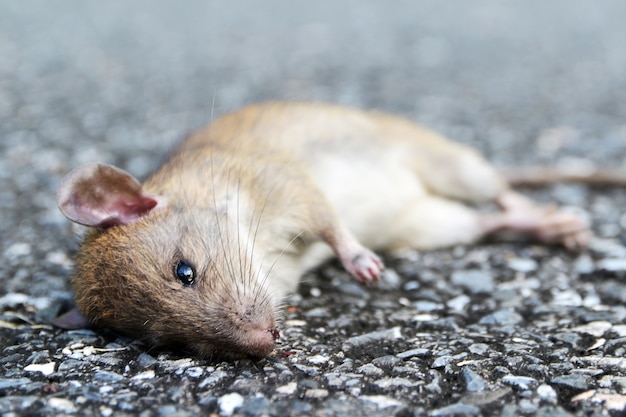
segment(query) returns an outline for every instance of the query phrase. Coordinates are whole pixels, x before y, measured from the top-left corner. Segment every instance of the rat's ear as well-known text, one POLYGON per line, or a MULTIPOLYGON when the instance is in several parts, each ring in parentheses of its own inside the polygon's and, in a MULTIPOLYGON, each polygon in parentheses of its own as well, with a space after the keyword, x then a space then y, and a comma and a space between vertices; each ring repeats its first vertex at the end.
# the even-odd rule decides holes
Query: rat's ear
POLYGON ((62 179, 57 194, 57 202, 62 213, 72 221, 86 226, 105 227, 132 223, 158 206, 160 208, 165 205, 165 198, 145 195, 138 180, 126 172, 113 166, 102 164, 88 164, 77 168, 69 173, 62 179))
POLYGON ((62 329, 69 330, 84 329, 89 328, 93 326, 93 324, 89 318, 82 314, 79 310, 75 308, 67 312, 56 318, 52 322, 52 324, 57 327, 62 329))

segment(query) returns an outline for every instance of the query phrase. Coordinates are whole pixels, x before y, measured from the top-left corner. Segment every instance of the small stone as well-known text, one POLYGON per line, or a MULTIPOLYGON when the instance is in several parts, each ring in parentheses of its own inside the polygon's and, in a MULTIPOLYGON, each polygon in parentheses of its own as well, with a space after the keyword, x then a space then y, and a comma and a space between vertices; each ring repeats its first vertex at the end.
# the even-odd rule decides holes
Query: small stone
POLYGON ((594 390, 584 392, 572 398, 572 403, 587 402, 602 403, 608 410, 617 411, 624 411, 626 408, 626 395, 612 394, 604 393, 600 393, 594 390))
POLYGON ((386 396, 380 395, 371 395, 369 396, 363 396, 359 397, 359 400, 369 402, 375 404, 378 408, 380 410, 393 407, 403 407, 404 405, 403 403, 392 398, 386 396))
POLYGON ((538 383, 536 379, 530 377, 518 376, 508 375, 502 378, 502 382, 508 385, 516 387, 522 390, 527 390, 532 388, 538 383))
POLYGON ((398 357, 390 355, 386 355, 386 356, 379 357, 372 360, 372 364, 378 367, 385 368, 390 368, 397 365, 402 362, 402 359, 398 358, 398 357))
POLYGON ((423 301, 418 301, 414 303, 413 304, 414 308, 419 312, 429 313, 437 310, 441 310, 443 307, 443 305, 432 301, 422 300, 423 301))
POLYGON ((592 378, 587 375, 583 374, 570 374, 554 378, 550 382, 554 385, 565 387, 571 389, 582 391, 587 390, 592 382, 592 378))
POLYGON ((13 308, 19 305, 26 304, 29 302, 30 298, 28 295, 20 293, 8 293, 1 297, 0 298, 0 306, 4 307, 5 306, 13 308))
POLYGON ((70 257, 66 253, 62 251, 55 251, 47 254, 45 261, 52 264, 66 267, 70 266, 72 262, 70 257))
POLYGON ((431 367, 435 369, 439 369, 444 367, 453 359, 452 356, 448 355, 444 355, 435 359, 432 364, 431 367))
POLYGON ((459 416, 474 416, 479 415, 481 409, 474 405, 470 405, 461 403, 457 403, 434 410, 428 415, 431 417, 459 416))
POLYGON ((295 382, 291 382, 287 384, 276 388, 276 392, 280 394, 289 395, 291 395, 295 393, 297 389, 297 383, 295 382))
POLYGON ((194 361, 190 358, 184 358, 177 360, 158 360, 159 367, 160 367, 167 371, 175 371, 192 366, 194 361))
POLYGON ((314 287, 310 289, 310 295, 313 297, 317 298, 321 296, 322 295, 322 291, 318 288, 316 287, 314 287))
POLYGON ((322 307, 318 308, 315 308, 305 312, 305 316, 308 318, 326 318, 331 317, 329 313, 328 308, 322 307))
POLYGON ((622 376, 606 375, 601 378, 599 382, 599 386, 603 388, 614 388, 618 390, 622 394, 626 394, 626 377, 622 376))
POLYGON ((414 281, 409 281, 405 282, 402 288, 403 288, 403 292, 409 292, 418 290, 421 286, 422 285, 418 282, 420 281, 416 281, 412 280, 414 281))
POLYGON ((558 396, 556 392, 550 385, 546 384, 541 384, 537 389, 537 394, 541 400, 550 403, 554 404, 558 401, 558 396))
POLYGON ((31 383, 31 380, 27 378, 9 379, 11 378, 4 379, 0 378, 0 390, 10 389, 20 387, 31 383))
POLYGON ((147 370, 147 371, 140 373, 132 377, 131 379, 135 381, 142 380, 151 379, 155 378, 155 371, 153 370, 147 370))
POLYGON ((144 352, 137 357, 137 361, 138 365, 144 368, 147 368, 157 363, 159 361, 152 356, 144 352))
POLYGON ((577 292, 573 290, 565 290, 563 291, 553 291, 552 295, 553 297, 552 303, 555 305, 560 306, 578 307, 583 305, 583 299, 581 295, 577 292))
POLYGON ((8 417, 16 417, 24 415, 25 410, 28 410, 35 402, 40 400, 42 398, 38 396, 4 396, 0 398, 0 415, 8 417), (19 413, 11 413, 8 411, 22 411, 19 413))
POLYGON ((546 406, 539 409, 535 415, 538 417, 572 417, 572 414, 561 407, 555 406, 546 406))
POLYGON ((463 294, 447 301, 446 305, 450 308, 455 311, 460 312, 464 311, 466 307, 470 302, 471 301, 470 297, 464 294, 463 294))
POLYGON ((407 351, 396 354, 397 357, 405 360, 414 357, 426 357, 431 355, 431 351, 428 349, 421 348, 418 348, 407 351))
POLYGON ((114 411, 113 410, 112 408, 105 406, 100 406, 99 409, 100 415, 103 417, 108 417, 112 416, 114 411))
POLYGON ((531 414, 537 411, 538 407, 538 406, 528 399, 521 399, 519 402, 519 410, 521 414, 531 414))
POLYGON ((574 270, 579 274, 589 274, 594 271, 595 267, 593 260, 589 254, 582 254, 575 260, 574 265, 574 270))
POLYGON ((486 387, 486 383, 484 379, 468 367, 464 367, 461 371, 461 374, 465 383, 466 389, 469 392, 483 391, 486 387))
POLYGON ((357 369, 357 372, 370 376, 377 377, 384 375, 384 371, 378 367, 372 364, 367 364, 362 366, 357 369))
POLYGON ((4 255, 8 260, 12 261, 18 258, 26 256, 31 254, 31 245, 27 243, 19 242, 11 245, 4 251, 4 255))
POLYGON ((328 357, 321 355, 317 355, 307 358, 307 362, 308 362, 315 365, 321 365, 327 363, 329 359, 328 357))
POLYGON ((267 416, 268 412, 267 411, 271 404, 269 400, 262 395, 258 395, 258 396, 247 402, 239 409, 237 414, 248 416, 267 416))
POLYGON ((616 333, 617 334, 621 337, 626 337, 626 325, 621 324, 619 325, 613 325, 611 331, 616 333))
POLYGON ((343 350, 349 350, 350 347, 359 347, 376 342, 400 339, 403 337, 400 331, 400 327, 393 327, 393 328, 381 330, 349 338, 344 345, 349 345, 343 350))
POLYGON ((335 373, 328 373, 324 375, 327 381, 327 384, 329 388, 340 389, 344 386, 345 382, 345 378, 343 375, 335 373))
POLYGON ((513 311, 505 310, 499 310, 484 317, 480 320, 479 324, 498 325, 508 325, 517 324, 523 321, 523 317, 517 313, 513 311))
POLYGON ((48 362, 50 363, 42 364, 32 364, 25 367, 24 370, 28 372, 39 372, 45 376, 48 376, 55 372, 56 364, 55 362, 48 362))
POLYGON ((424 387, 426 391, 427 391, 434 394, 441 394, 442 390, 441 385, 441 379, 440 374, 436 371, 430 371, 429 373, 432 377, 432 381, 424 387))
POLYGON ((459 270, 453 272, 451 276, 451 282, 456 285, 462 286, 474 294, 485 293, 491 293, 494 289, 494 282, 492 274, 481 270, 459 270))
POLYGON ((123 380, 124 378, 123 376, 117 373, 110 371, 99 371, 94 374, 94 379, 101 381, 108 382, 115 382, 123 380))
POLYGON ((326 398, 329 394, 328 390, 324 389, 309 389, 305 391, 305 398, 312 399, 321 399, 326 398))
POLYGON ((488 352, 489 348, 489 345, 482 343, 474 343, 468 347, 469 352, 473 354, 480 355, 484 355, 488 352))
POLYGON ((508 387, 498 388, 499 389, 478 391, 469 393, 461 399, 460 403, 475 405, 481 407, 485 405, 496 403, 502 403, 503 399, 512 393, 512 389, 508 387))
POLYGON ((388 289, 399 289, 403 281, 399 274, 395 270, 391 269, 385 269, 382 274, 380 284, 382 284, 381 288, 388 289))
POLYGON ((63 413, 73 413, 77 412, 77 408, 72 401, 62 398, 53 397, 48 399, 48 406, 51 408, 63 413))
POLYGON ((626 258, 608 258, 598 261, 596 265, 598 269, 599 269, 611 272, 626 272, 626 258))
POLYGON ((188 376, 192 378, 199 378, 204 373, 204 369, 200 367, 190 367, 192 368, 187 368, 184 373, 188 376))
POLYGON ((313 377, 318 375, 320 373, 320 369, 316 367, 308 366, 301 364, 294 364, 294 367, 304 373, 308 375, 313 377))
POLYGON ((243 405, 244 399, 240 394, 236 393, 231 393, 223 396, 218 399, 218 404, 222 415, 229 416, 234 413, 235 409, 239 408, 243 405))
POLYGON ((517 272, 526 273, 534 271, 537 269, 537 262, 532 259, 516 258, 508 260, 507 264, 509 268, 517 272))
POLYGON ((600 337, 604 335, 607 331, 611 330, 612 326, 611 322, 605 321, 596 321, 572 328, 572 330, 576 332, 585 333, 591 335, 595 337, 600 337))
POLYGON ((214 385, 229 375, 228 373, 220 369, 218 369, 211 374, 201 382, 198 386, 201 389, 206 387, 207 386, 214 385))
POLYGON ((401 387, 412 387, 418 384, 405 378, 396 377, 394 378, 384 378, 380 380, 374 382, 374 384, 381 388, 385 389, 401 387))

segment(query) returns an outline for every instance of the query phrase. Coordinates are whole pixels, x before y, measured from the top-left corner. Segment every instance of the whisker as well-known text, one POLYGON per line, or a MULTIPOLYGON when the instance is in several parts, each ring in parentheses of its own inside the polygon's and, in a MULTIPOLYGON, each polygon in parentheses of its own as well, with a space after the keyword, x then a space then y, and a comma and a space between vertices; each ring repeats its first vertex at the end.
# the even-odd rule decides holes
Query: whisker
MULTIPOLYGON (((232 268, 232 262, 229 258, 225 241, 226 237, 222 230, 221 221, 215 188, 215 161, 214 156, 213 149, 211 149, 211 177, 213 188, 213 202, 216 221, 216 226, 221 247, 226 266, 231 277, 235 283, 235 287, 239 293, 238 285, 233 273, 232 268)), ((228 184, 226 184, 227 191, 227 198, 228 196, 228 184)))
MULTIPOLYGON (((277 255, 275 260, 273 261, 265 275, 261 281, 263 285, 264 285, 269 278, 273 270, 277 263, 287 250, 292 243, 294 242, 304 234, 304 232, 300 232, 291 238, 284 246, 280 253, 277 255)), ((260 274, 260 269, 259 272, 260 274)))

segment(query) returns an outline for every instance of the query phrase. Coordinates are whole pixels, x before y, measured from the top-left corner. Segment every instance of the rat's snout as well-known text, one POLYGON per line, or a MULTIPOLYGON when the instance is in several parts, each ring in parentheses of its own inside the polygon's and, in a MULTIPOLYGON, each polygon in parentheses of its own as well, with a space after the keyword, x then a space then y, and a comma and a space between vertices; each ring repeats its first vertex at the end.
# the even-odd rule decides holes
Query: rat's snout
POLYGON ((276 324, 276 315, 272 300, 268 297, 261 297, 257 291, 251 294, 241 294, 233 298, 219 309, 221 312, 220 316, 214 316, 214 320, 221 323, 220 328, 215 336, 217 336, 216 340, 221 346, 222 353, 228 356, 239 357, 263 358, 271 354, 275 347, 275 341, 279 338, 280 334, 276 324))
POLYGON ((261 358, 269 355, 273 350, 275 346, 275 341, 279 338, 280 334, 275 322, 274 312, 267 309, 256 306, 246 308, 241 317, 243 334, 239 341, 243 342, 241 347, 244 352, 251 356, 261 358))
POLYGON ((275 341, 279 336, 279 330, 275 327, 272 328, 256 329, 250 331, 248 335, 248 340, 245 347, 243 346, 245 352, 250 356, 258 358, 262 358, 268 356, 274 349, 275 345, 275 341))

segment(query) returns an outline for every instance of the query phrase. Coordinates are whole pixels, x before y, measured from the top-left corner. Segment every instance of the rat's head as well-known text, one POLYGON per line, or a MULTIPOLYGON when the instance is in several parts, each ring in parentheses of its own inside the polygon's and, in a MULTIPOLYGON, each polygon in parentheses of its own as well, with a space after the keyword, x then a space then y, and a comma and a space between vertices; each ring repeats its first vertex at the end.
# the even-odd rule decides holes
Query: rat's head
POLYGON ((176 345, 193 350, 205 356, 264 357, 272 351, 278 334, 275 324, 274 300, 264 285, 263 273, 253 266, 252 254, 241 241, 235 230, 214 211, 185 204, 181 206, 169 196, 155 196, 146 194, 137 180, 124 171, 108 165, 92 164, 75 169, 62 180, 57 197, 60 209, 71 221, 94 228, 84 240, 76 260, 76 269, 73 284, 79 309, 95 323, 161 345, 176 345))

